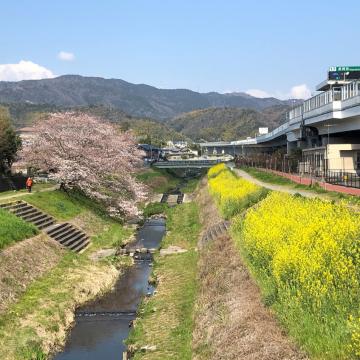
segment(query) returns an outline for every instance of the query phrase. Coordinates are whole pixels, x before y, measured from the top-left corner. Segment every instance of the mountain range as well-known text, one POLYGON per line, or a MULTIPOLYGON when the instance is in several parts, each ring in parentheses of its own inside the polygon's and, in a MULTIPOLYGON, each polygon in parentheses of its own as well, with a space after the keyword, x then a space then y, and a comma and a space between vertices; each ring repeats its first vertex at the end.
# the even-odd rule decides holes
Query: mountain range
POLYGON ((106 79, 98 77, 85 77, 77 75, 65 75, 56 78, 39 80, 27 80, 16 82, 8 82, 0 81, 0 103, 26 103, 36 105, 45 104, 49 106, 64 107, 74 107, 96 105, 107 106, 122 110, 128 114, 133 116, 151 118, 159 120, 171 119, 181 114, 201 109, 214 108, 244 108, 260 110, 270 107, 290 104, 290 100, 285 101, 274 98, 257 98, 244 93, 231 93, 223 94, 215 92, 201 93, 185 89, 159 89, 155 87, 143 84, 134 84, 118 79, 106 79))
POLYGON ((266 127, 273 129, 285 121, 284 116, 285 112, 289 110, 289 105, 276 105, 271 107, 266 108, 261 111, 247 108, 212 108, 196 110, 186 113, 180 115, 167 122, 168 126, 187 137, 197 141, 218 141, 222 140, 227 141, 245 138, 248 136, 254 136, 258 131, 258 127, 266 127))

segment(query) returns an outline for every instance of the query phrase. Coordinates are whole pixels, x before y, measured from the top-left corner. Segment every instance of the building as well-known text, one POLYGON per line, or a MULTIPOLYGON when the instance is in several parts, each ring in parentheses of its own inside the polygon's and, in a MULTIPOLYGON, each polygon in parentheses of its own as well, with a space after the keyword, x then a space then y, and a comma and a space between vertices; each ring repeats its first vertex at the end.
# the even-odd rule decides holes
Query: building
POLYGON ((330 68, 327 74, 327 79, 317 86, 318 93, 294 108, 286 114, 283 124, 270 132, 250 139, 228 142, 199 144, 203 151, 211 152, 215 147, 219 153, 223 150, 228 154, 246 157, 256 156, 260 154, 269 155, 280 152, 289 157, 296 150, 302 152, 302 156, 298 161, 298 171, 321 176, 330 171, 360 173, 360 66, 339 66, 330 68))

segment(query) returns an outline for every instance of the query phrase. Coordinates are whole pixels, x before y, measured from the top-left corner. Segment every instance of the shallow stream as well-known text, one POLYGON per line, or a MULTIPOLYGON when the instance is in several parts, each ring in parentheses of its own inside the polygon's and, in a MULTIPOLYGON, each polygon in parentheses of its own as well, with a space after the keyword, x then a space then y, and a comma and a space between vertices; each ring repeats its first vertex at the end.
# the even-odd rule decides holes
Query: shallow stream
MULTIPOLYGON (((150 254, 147 260, 135 260, 135 264, 127 269, 119 278, 113 290, 102 297, 77 309, 75 326, 71 331, 63 351, 54 356, 54 360, 103 360, 122 359, 122 353, 127 350, 123 342, 128 336, 131 329, 131 323, 136 317, 136 311, 143 297, 152 294, 153 288, 148 283, 151 270, 151 259, 150 254)), ((158 248, 165 233, 165 221, 161 219, 150 219, 137 232, 136 241, 131 244, 131 248, 158 248)))

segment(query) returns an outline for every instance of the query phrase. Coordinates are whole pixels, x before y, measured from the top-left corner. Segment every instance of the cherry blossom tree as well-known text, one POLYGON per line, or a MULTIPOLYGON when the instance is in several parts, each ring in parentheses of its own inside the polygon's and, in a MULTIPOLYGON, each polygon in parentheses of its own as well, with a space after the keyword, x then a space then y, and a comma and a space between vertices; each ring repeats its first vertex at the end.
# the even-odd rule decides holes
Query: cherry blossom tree
POLYGON ((68 112, 51 114, 46 120, 42 120, 36 124, 33 138, 30 144, 25 145, 20 155, 23 161, 29 166, 49 172, 50 177, 67 186, 71 186, 81 191, 87 196, 104 204, 111 216, 118 217, 129 216, 138 214, 136 203, 145 198, 145 189, 134 177, 134 173, 141 162, 142 152, 137 149, 135 140, 131 132, 122 132, 113 124, 107 123, 96 117, 81 113, 68 112))

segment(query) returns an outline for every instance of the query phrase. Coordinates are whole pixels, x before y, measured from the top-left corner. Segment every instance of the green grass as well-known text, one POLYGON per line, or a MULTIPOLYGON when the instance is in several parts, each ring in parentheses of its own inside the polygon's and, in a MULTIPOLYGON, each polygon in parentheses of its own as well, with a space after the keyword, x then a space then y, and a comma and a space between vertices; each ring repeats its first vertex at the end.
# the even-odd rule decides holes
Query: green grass
POLYGON ((201 178, 194 178, 196 179, 191 179, 187 181, 186 185, 181 188, 181 191, 184 193, 193 193, 196 189, 199 183, 200 179, 201 178))
POLYGON ((305 185, 298 184, 284 177, 277 175, 273 173, 250 167, 244 167, 242 169, 258 180, 268 183, 279 185, 290 186, 298 188, 301 188, 308 189, 309 187, 305 185))
POLYGON ((103 231, 96 235, 92 236, 91 241, 91 248, 88 249, 94 252, 94 249, 107 248, 115 247, 119 247, 124 241, 127 238, 131 235, 132 231, 131 229, 126 228, 119 223, 111 219, 103 219, 101 220, 103 227, 103 231))
MULTIPOLYGON (((42 277, 34 281, 26 290, 17 303, 13 304, 6 313, 0 317, 0 358, 12 360, 38 360, 48 358, 44 349, 44 342, 53 343, 57 338, 62 336, 61 332, 65 324, 65 319, 74 308, 79 305, 79 297, 84 301, 94 296, 103 286, 103 279, 111 275, 112 264, 117 267, 128 266, 127 262, 121 259, 107 258, 97 262, 90 260, 88 256, 99 249, 119 246, 133 231, 103 214, 96 204, 78 194, 71 198, 66 194, 59 191, 54 191, 28 196, 38 207, 61 219, 69 219, 76 217, 85 231, 91 235, 91 246, 82 254, 67 252, 57 265, 42 277), (75 295, 81 281, 83 288, 79 295, 75 295)), ((0 209, 0 215, 4 213, 0 209)))
POLYGON ((169 205, 165 203, 148 203, 143 210, 143 214, 145 217, 149 217, 153 215, 165 213, 166 211, 169 207, 169 205))
POLYGON ((188 250, 186 253, 170 255, 163 257, 156 255, 154 270, 155 278, 162 279, 157 288, 158 293, 151 298, 144 301, 139 310, 140 316, 137 320, 135 328, 133 329, 127 342, 136 347, 147 345, 156 345, 156 351, 150 352, 136 352, 133 359, 167 359, 190 360, 192 356, 191 344, 192 340, 194 303, 197 292, 197 282, 196 278, 198 254, 195 250, 198 238, 200 227, 197 204, 188 203, 179 206, 167 209, 167 228, 169 232, 163 242, 162 246, 176 245, 188 250))
POLYGON ((338 201, 341 200, 345 200, 351 205, 360 206, 360 196, 355 196, 333 191, 328 191, 323 188, 316 183, 314 185, 310 186, 305 185, 296 183, 288 179, 270 172, 268 172, 255 168, 247 167, 243 167, 242 169, 258 180, 268 183, 277 185, 281 185, 291 187, 295 189, 302 189, 312 191, 319 194, 324 194, 330 200, 338 201))
POLYGON ((96 210, 99 209, 99 205, 95 202, 78 193, 74 192, 69 192, 68 194, 64 192, 59 190, 44 192, 23 196, 22 199, 37 207, 47 213, 51 215, 57 219, 63 221, 68 220, 77 216, 81 214, 84 209, 88 208, 96 210))
MULTIPOLYGON (((32 192, 34 193, 43 190, 48 189, 55 186, 54 185, 53 183, 40 183, 38 184, 34 184, 33 188, 32 186, 32 192)), ((0 201, 2 197, 7 197, 13 195, 22 194, 26 195, 27 191, 26 189, 23 189, 19 190, 13 190, 2 192, 0 194, 0 201)))
POLYGON ((78 255, 74 253, 68 252, 56 267, 43 277, 32 283, 20 300, 11 307, 7 313, 0 318, 0 357, 5 359, 9 352, 14 352, 11 358, 18 359, 38 359, 37 355, 42 354, 41 340, 36 331, 35 324, 40 322, 49 332, 56 332, 56 322, 60 322, 61 315, 73 300, 71 297, 73 285, 71 279, 66 277, 73 271, 77 271, 90 262, 86 257, 78 255), (31 322, 25 326, 20 326, 21 320, 30 314, 34 314, 33 327, 31 322))
POLYGON ((12 214, 4 210, 0 209, 0 250, 16 242, 33 236, 37 234, 37 229, 33 225, 26 222, 12 214))
POLYGON ((175 188, 179 182, 181 180, 164 169, 147 168, 147 169, 136 175, 137 179, 142 182, 150 188, 153 192, 158 193, 164 193, 171 189, 175 188))

